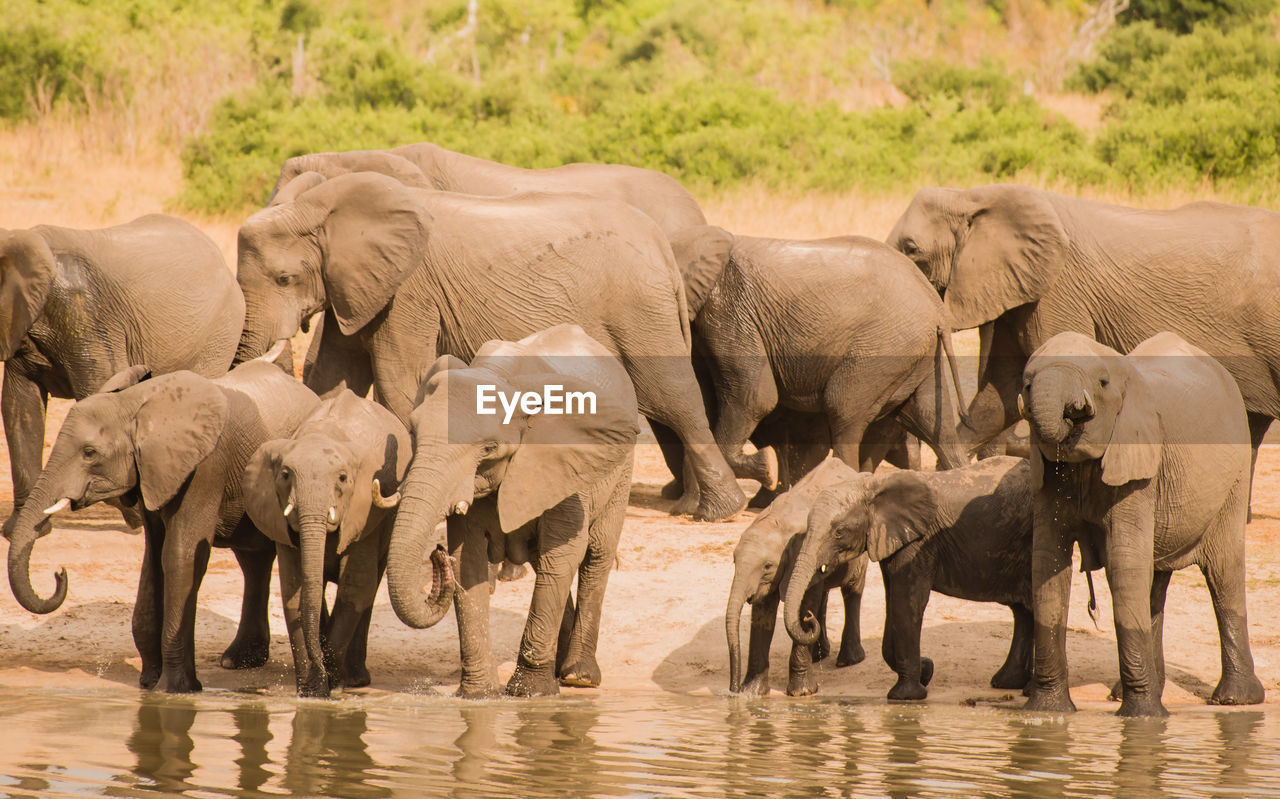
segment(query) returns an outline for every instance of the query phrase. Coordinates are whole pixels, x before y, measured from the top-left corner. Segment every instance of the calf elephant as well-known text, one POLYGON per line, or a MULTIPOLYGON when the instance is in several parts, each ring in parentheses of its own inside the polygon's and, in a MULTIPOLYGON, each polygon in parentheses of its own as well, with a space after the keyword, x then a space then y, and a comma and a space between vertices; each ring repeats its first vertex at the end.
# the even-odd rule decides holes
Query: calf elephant
POLYGON ((321 395, 344 385, 362 396, 373 383, 380 401, 406 423, 419 385, 438 355, 473 358, 481 344, 492 339, 515 339, 560 323, 576 323, 621 359, 633 381, 642 413, 676 430, 692 456, 699 494, 676 508, 705 520, 727 519, 745 506, 745 498, 710 433, 692 366, 684 289, 665 237, 652 221, 627 205, 575 195, 527 195, 487 198, 410 188, 384 175, 358 172, 324 181, 289 202, 259 211, 240 228, 238 277, 248 308, 238 357, 252 358, 271 341, 292 336, 303 321, 323 309, 326 315, 319 356, 306 382, 321 395), (373 371, 362 384, 352 384, 347 361, 352 345, 364 351, 373 371))
POLYGON ((1245 401, 1254 453, 1272 420, 1280 415, 1280 214, 1255 208, 1200 201, 1171 210, 1143 211, 1014 185, 993 185, 965 191, 933 188, 919 191, 887 240, 911 258, 938 289, 957 329, 980 326, 982 345, 978 390, 969 408, 970 426, 961 426, 961 435, 975 450, 1018 421, 1017 397, 1028 356, 1055 334, 1066 331, 1080 332, 1124 353, 1160 331, 1172 331, 1219 360, 1236 381, 1245 401))
POLYGON ((65 569, 56 575, 55 595, 46 600, 36 595, 29 577, 30 556, 45 516, 67 507, 77 510, 114 497, 139 508, 144 522, 145 550, 133 617, 133 636, 142 660, 140 685, 150 689, 163 678, 168 692, 200 691, 194 660, 194 622, 196 598, 212 546, 232 547, 246 577, 239 634, 223 656, 223 665, 262 665, 268 656, 267 596, 274 549, 245 516, 240 476, 252 452, 265 441, 289 436, 320 401, 315 395, 274 364, 254 360, 213 381, 186 370, 149 378, 145 367, 134 367, 110 379, 102 392, 79 401, 68 414, 45 467, 17 520, 7 556, 10 585, 21 606, 34 613, 50 613, 62 604, 68 591, 65 569))
POLYGON ((1172 333, 1161 333, 1138 345, 1127 357, 1082 335, 1061 332, 1036 350, 1027 365, 1021 397, 1032 432, 1032 470, 1035 482, 1033 580, 1036 621, 1034 679, 1027 709, 1061 712, 1075 710, 1069 695, 1065 643, 1073 544, 1079 544, 1082 570, 1105 568, 1113 602, 1122 687, 1121 716, 1167 715, 1161 700, 1165 677, 1162 640, 1165 594, 1173 571, 1195 564, 1204 572, 1220 633, 1222 676, 1209 701, 1217 705, 1262 703, 1265 691, 1255 674, 1248 636, 1245 600, 1245 529, 1248 506, 1250 454, 1244 403, 1230 374, 1207 354, 1172 333))
POLYGON ((574 325, 559 325, 516 342, 491 342, 480 348, 471 366, 444 355, 428 375, 411 421, 416 450, 404 483, 392 537, 387 581, 393 608, 400 619, 413 628, 432 627, 454 603, 458 620, 462 665, 461 696, 493 694, 495 675, 488 634, 489 562, 530 560, 537 576, 515 670, 505 689, 513 695, 557 694, 558 684, 599 685, 601 676, 595 652, 605 588, 615 558, 628 498, 637 427, 634 391, 626 373, 611 352, 574 325), (572 413, 546 414, 521 400, 510 412, 486 414, 479 407, 482 392, 514 398, 545 395, 554 389, 594 396, 589 412, 581 403, 572 413), (431 590, 424 596, 422 566, 424 556, 445 546, 459 566, 457 595, 449 563, 435 556, 431 590), (447 540, 436 539, 439 521, 447 519, 447 540), (578 576, 577 602, 572 602, 571 583, 578 576))
POLYGON ((217 246, 193 225, 171 216, 149 215, 121 225, 98 230, 80 230, 45 225, 26 230, 0 231, 0 357, 5 361, 1 409, 13 480, 14 510, 3 526, 8 538, 42 465, 47 397, 82 399, 98 390, 111 376, 132 365, 146 364, 155 375, 186 369, 211 379, 225 373, 232 361, 244 316, 244 302, 217 246))
POLYGON ((825 415, 836 455, 853 467, 870 470, 887 454, 893 439, 865 435, 876 421, 888 417, 935 449, 940 468, 953 468, 969 461, 955 432, 951 397, 943 378, 942 358, 949 347, 949 325, 940 300, 906 258, 878 241, 852 236, 813 241, 792 241, 733 236, 719 228, 705 226, 684 231, 673 238, 673 248, 683 271, 697 351, 706 358, 717 407, 714 434, 734 472, 766 483, 776 471, 771 449, 744 456, 743 446, 762 419, 777 408, 825 415))
MULTIPOLYGON (((725 623, 730 657, 730 692, 761 696, 769 694, 769 651, 776 623, 779 601, 786 592, 796 558, 802 545, 811 505, 823 489, 855 474, 852 469, 837 459, 828 459, 780 496, 745 529, 734 551, 734 576, 726 611, 725 623), (745 603, 752 605, 748 663, 744 679, 741 669, 740 616, 745 603)), ((813 644, 794 644, 790 655, 787 695, 805 695, 817 692, 811 663, 824 659, 831 650, 826 628, 826 609, 829 591, 839 587, 844 605, 844 625, 836 665, 841 667, 861 662, 866 657, 860 639, 860 605, 865 582, 866 556, 843 558, 824 573, 823 578, 805 597, 809 609, 816 607, 822 633, 813 644)))
POLYGON ((369 685, 370 679, 364 658, 373 605, 385 568, 397 487, 408 466, 411 449, 408 431, 388 410, 346 390, 320 404, 289 438, 269 441, 260 446, 244 470, 245 511, 256 527, 275 542, 279 563, 281 594, 294 657, 296 682, 299 696, 329 696, 332 687, 369 685), (338 584, 334 607, 321 636, 325 581, 338 584))
POLYGON ((1027 460, 1000 456, 955 470, 935 473, 895 472, 883 475, 855 474, 823 491, 812 506, 804 539, 786 595, 784 615, 788 632, 799 645, 813 642, 819 633, 811 613, 800 614, 805 593, 819 570, 864 553, 880 564, 886 592, 886 617, 883 644, 883 659, 899 676, 887 697, 896 700, 924 700, 934 669, 931 659, 920 657, 920 640, 923 615, 932 590, 966 600, 1003 603, 1011 609, 1015 626, 1005 662, 991 679, 992 687, 1022 689, 1030 677, 1033 632, 1031 566, 1032 551, 1031 474, 1027 460))

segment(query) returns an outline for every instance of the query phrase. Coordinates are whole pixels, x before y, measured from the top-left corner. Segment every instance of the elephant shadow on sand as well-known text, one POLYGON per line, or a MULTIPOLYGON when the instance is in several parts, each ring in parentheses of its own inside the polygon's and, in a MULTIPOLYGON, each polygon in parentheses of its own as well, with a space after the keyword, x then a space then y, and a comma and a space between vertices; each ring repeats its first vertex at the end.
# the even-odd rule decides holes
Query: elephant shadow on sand
MULTIPOLYGON (((922 654, 933 659, 936 671, 930 687, 934 694, 950 690, 963 694, 962 698, 989 701, 1006 696, 1009 692, 990 688, 986 679, 1002 664, 1008 649, 1013 624, 1003 620, 954 622, 924 626, 921 642, 922 654)), ((652 679, 661 689, 678 694, 698 693, 727 694, 729 682, 728 655, 723 616, 709 617, 691 640, 668 654, 652 673, 652 679)), ((881 699, 897 678, 881 657, 882 636, 864 636, 862 642, 868 657, 859 664, 836 669, 834 653, 838 647, 839 624, 834 616, 827 619, 832 633, 832 655, 814 665, 820 696, 847 696, 881 699)), ((1098 684, 1110 687, 1119 675, 1115 639, 1072 629, 1068 630, 1068 647, 1072 654, 1071 686, 1098 684)), ((785 697, 790 641, 779 618, 770 653, 771 696, 785 697)), ((1168 681, 1199 697, 1207 698, 1214 688, 1192 672, 1173 663, 1168 663, 1168 681)), ((937 694, 936 701, 956 701, 937 694)))

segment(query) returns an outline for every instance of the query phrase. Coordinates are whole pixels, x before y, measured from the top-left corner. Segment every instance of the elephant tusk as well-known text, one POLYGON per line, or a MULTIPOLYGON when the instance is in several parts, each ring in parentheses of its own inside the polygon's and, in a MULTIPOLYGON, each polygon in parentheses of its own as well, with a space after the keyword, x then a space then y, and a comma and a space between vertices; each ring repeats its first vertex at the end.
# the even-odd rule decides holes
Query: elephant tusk
POLYGON ((71 502, 69 498, 63 497, 57 502, 43 511, 44 515, 48 516, 65 510, 70 507, 71 502))
POLYGON ((1094 413, 1094 406, 1089 393, 1086 388, 1083 392, 1084 407, 1082 409, 1087 415, 1092 416, 1094 413))
POLYGON ((1026 403, 1023 394, 1019 393, 1017 396, 1017 408, 1019 416, 1024 419, 1027 419, 1026 403))
POLYGON ((399 491, 385 497, 381 496, 381 488, 379 478, 373 478, 373 502, 375 506, 385 509, 395 507, 399 503, 401 496, 399 491))
POLYGON ((459 515, 465 515, 469 509, 469 504, 467 501, 463 500, 454 505, 453 512, 459 515))
POLYGON ((328 520, 331 523, 337 523, 336 508, 333 506, 329 507, 328 520))
POLYGON ((293 509, 293 505, 290 501, 286 506, 283 511, 283 516, 288 517, 292 513, 293 509))
POLYGON ((269 363, 274 363, 283 351, 285 346, 289 344, 289 340, 283 338, 276 341, 275 343, 266 353, 255 360, 263 361, 269 363))

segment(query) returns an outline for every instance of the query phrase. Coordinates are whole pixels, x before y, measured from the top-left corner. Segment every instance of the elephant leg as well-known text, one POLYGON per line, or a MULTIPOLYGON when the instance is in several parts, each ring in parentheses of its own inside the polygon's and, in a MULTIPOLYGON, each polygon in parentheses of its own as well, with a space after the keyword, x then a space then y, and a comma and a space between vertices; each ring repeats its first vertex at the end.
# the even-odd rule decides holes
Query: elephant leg
POLYGON ((316 697, 326 697, 330 695, 329 676, 320 666, 325 660, 322 653, 309 653, 301 610, 301 599, 304 577, 301 561, 301 552, 297 548, 280 544, 278 548, 279 580, 286 627, 289 636, 295 671, 296 690, 299 696, 316 697))
POLYGON ((768 696, 770 689, 769 685, 770 649, 776 626, 779 597, 775 592, 752 604, 749 638, 747 667, 741 690, 742 694, 748 696, 768 696))
MULTIPOLYGON (((788 664, 788 684, 786 690, 787 696, 807 696, 816 694, 819 689, 814 668, 813 645, 800 644, 793 641, 788 664)), ((807 612, 814 614, 815 618, 824 618, 818 615, 821 611, 821 601, 827 592, 825 585, 820 583, 808 587, 803 597, 801 605, 801 617, 807 612)))
POLYGON ((345 388, 362 397, 367 396, 374 379, 372 359, 358 334, 347 336, 342 333, 331 309, 326 309, 315 323, 316 327, 303 365, 303 382, 324 399, 335 395, 345 388))
POLYGON ((326 650, 326 666, 329 672, 331 686, 346 686, 368 685, 369 678, 363 659, 359 658, 357 673, 350 673, 347 668, 351 663, 351 649, 358 636, 359 629, 371 612, 380 578, 378 551, 380 541, 367 536, 353 542, 340 557, 337 588, 326 650))
POLYGON ((885 458, 887 462, 899 469, 919 471, 922 467, 921 459, 920 440, 915 436, 902 431, 899 437, 892 444, 885 458))
POLYGON ((766 447, 751 455, 744 454, 744 447, 759 423, 777 407, 778 397, 777 386, 764 358, 749 357, 737 360, 744 361, 738 373, 725 376, 726 386, 721 386, 716 424, 714 430, 715 439, 736 477, 757 480, 764 488, 775 489, 778 479, 778 463, 776 454, 772 448, 766 447), (759 367, 751 372, 749 367, 759 367))
POLYGON ((888 699, 897 701, 921 700, 927 697, 927 684, 932 675, 932 664, 930 660, 927 675, 925 663, 928 659, 921 657, 920 640, 923 617, 930 593, 930 584, 920 575, 928 571, 925 564, 907 563, 905 568, 882 568, 886 597, 885 647, 883 652, 886 662, 898 675, 897 681, 888 693, 888 699))
POLYGON ((977 390, 968 408, 969 427, 962 423, 956 428, 962 444, 969 453, 977 452, 1003 432, 1017 423, 1020 418, 1017 402, 1027 358, 1020 345, 1017 327, 1014 322, 1002 318, 982 326, 980 330, 980 347, 977 390))
POLYGON ((447 519, 450 554, 458 565, 457 581, 460 591, 455 591, 454 603, 459 635, 462 676, 457 695, 466 698, 485 698, 499 695, 490 645, 489 628, 490 586, 488 580, 488 568, 487 547, 483 530, 473 529, 466 521, 466 517, 451 516, 447 519))
POLYGON ((352 636, 347 651, 346 657, 342 665, 342 686, 348 688, 359 688, 369 686, 371 682, 371 675, 367 667, 367 648, 369 631, 371 624, 373 608, 372 604, 363 612, 352 636))
POLYGON ((557 637, 556 656, 556 676, 561 680, 561 684, 565 684, 564 677, 566 673, 566 665, 571 661, 571 641, 574 628, 577 620, 578 612, 572 589, 566 597, 564 612, 557 637))
MULTIPOLYGON (((864 471, 874 469, 871 459, 863 456, 862 448, 868 432, 893 392, 892 386, 901 380, 901 374, 869 374, 860 361, 846 360, 833 373, 824 390, 823 400, 830 426, 831 442, 835 455, 851 467, 864 471)), ((882 366, 890 366, 900 359, 873 356, 866 361, 882 366)), ((881 460, 888 449, 884 447, 877 454, 881 460)))
POLYGON ((829 591, 825 586, 820 592, 818 600, 818 606, 815 615, 819 622, 819 636, 812 646, 812 662, 816 663, 824 660, 830 655, 831 647, 827 622, 829 591))
MULTIPOLYGON (((1070 697, 1066 653, 1066 632, 1071 583, 1071 552, 1074 541, 1067 528, 1067 509, 1064 502, 1046 499, 1042 490, 1034 499, 1033 524, 1032 588, 1034 625, 1033 644, 1033 674, 1030 694, 1024 709, 1045 712, 1073 712, 1076 708, 1070 697)), ((1046 473, 1046 489, 1049 478, 1046 473)))
POLYGON ((1250 432, 1252 455, 1250 474, 1250 506, 1248 520, 1252 522, 1252 509, 1251 502, 1253 481, 1256 467, 1258 452, 1267 432, 1273 421, 1272 417, 1262 414, 1252 412, 1247 414, 1248 423, 1250 432))
POLYGON ((1010 605, 1014 624, 1010 648, 1004 663, 991 679, 989 684, 996 689, 1022 690, 1031 678, 1031 662, 1033 639, 1033 617, 1030 609, 1021 604, 1010 605))
POLYGON ((140 686, 145 689, 153 688, 158 682, 162 673, 161 626, 163 615, 163 596, 159 587, 163 585, 164 576, 160 561, 160 553, 163 549, 163 527, 155 514, 148 514, 144 519, 144 554, 132 620, 132 633, 134 642, 141 658, 140 686))
POLYGON ((589 524, 586 515, 584 494, 579 494, 564 501, 543 515, 539 527, 539 547, 533 594, 519 651, 516 668, 506 687, 507 694, 521 696, 554 695, 560 693, 555 664, 557 634, 564 616, 564 608, 569 596, 573 576, 583 562, 588 550, 589 524))
POLYGON ((1167 711, 1163 706, 1154 655, 1152 628, 1152 590, 1154 583, 1154 501, 1152 492, 1134 491, 1119 500, 1110 511, 1106 542, 1107 550, 1106 573, 1112 596, 1123 694, 1117 716, 1167 716, 1167 711))
MULTIPOLYGON (((0 398, 0 411, 10 458, 14 504, 13 511, 3 525, 2 532, 6 539, 10 537, 18 514, 42 469, 47 392, 15 367, 5 368, 0 398)), ((41 523, 41 535, 51 529, 50 520, 47 516, 41 523)))
POLYGON ((847 583, 840 586, 844 609, 844 621, 840 647, 836 662, 836 667, 844 667, 862 662, 866 657, 860 635, 860 611, 863 589, 863 581, 859 579, 855 585, 847 583))
MULTIPOLYGON (((1221 678, 1209 700, 1211 704, 1229 705, 1258 704, 1264 701, 1264 690, 1255 673, 1248 633, 1245 588, 1245 542, 1242 530, 1244 512, 1234 509, 1223 513, 1216 525, 1234 530, 1234 534, 1225 531, 1215 538, 1224 545, 1212 549, 1209 559, 1201 565, 1214 608, 1220 639, 1222 670, 1221 678)), ((1245 498, 1234 497, 1227 506, 1245 504, 1245 498)))
POLYGON ((233 552, 242 572, 244 583, 240 620, 236 636, 224 652, 220 661, 222 668, 233 669, 257 668, 265 665, 269 655, 270 633, 268 621, 268 608, 271 574, 276 552, 269 544, 264 543, 251 549, 233 548, 233 552))
MULTIPOLYGON (((910 456, 905 443, 908 435, 893 416, 889 415, 876 420, 868 425, 862 437, 859 448, 859 467, 861 471, 874 472, 880 463, 887 460, 897 468, 910 468, 909 463, 910 456)), ((918 468, 918 451, 917 447, 916 459, 918 468)))
POLYGON ((661 495, 664 499, 677 500, 685 493, 685 483, 684 474, 685 466, 684 447, 678 435, 672 429, 661 423, 650 419, 649 425, 665 462, 673 477, 661 490, 661 495))
POLYGON ((927 377, 919 382, 914 392, 898 409, 895 415, 902 427, 928 445, 937 454, 937 470, 958 468, 969 463, 969 456, 952 422, 955 413, 950 394, 943 383, 942 365, 939 360, 927 377))
POLYGON ((163 669, 164 690, 169 693, 188 693, 202 691, 202 685, 196 675, 194 656, 194 630, 197 594, 206 569, 210 551, 209 541, 191 535, 189 525, 171 525, 166 535, 161 556, 164 574, 163 620, 161 646, 163 669))
POLYGON ((599 687, 602 675, 596 656, 604 600, 608 582, 616 557, 621 533, 625 520, 631 480, 632 463, 628 459, 619 469, 619 475, 612 494, 591 524, 586 555, 578 571, 577 611, 568 648, 569 658, 561 673, 561 684, 589 687, 599 687))

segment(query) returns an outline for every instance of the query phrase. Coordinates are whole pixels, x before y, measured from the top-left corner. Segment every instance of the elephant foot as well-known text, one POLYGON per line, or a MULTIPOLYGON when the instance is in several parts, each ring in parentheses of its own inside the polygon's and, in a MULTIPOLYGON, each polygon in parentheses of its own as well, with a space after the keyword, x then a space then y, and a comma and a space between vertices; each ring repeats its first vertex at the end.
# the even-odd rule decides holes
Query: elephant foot
POLYGON ((1265 693, 1263 686, 1254 673, 1224 675, 1215 689, 1209 701, 1210 704, 1221 705, 1238 705, 1259 704, 1264 701, 1265 693))
POLYGON ((888 699, 896 701, 918 701, 927 698, 928 692, 923 680, 923 676, 919 679, 900 674, 897 681, 887 694, 888 699))
POLYGON ((159 665, 151 666, 144 663, 139 676, 139 684, 141 688, 149 690, 153 688, 158 684, 162 670, 159 665))
POLYGON ((498 686, 491 683, 468 683, 464 681, 455 692, 455 696, 459 698, 473 700, 490 699, 499 697, 503 695, 502 689, 498 686))
POLYGON ((673 500, 681 498, 685 492, 683 480, 677 478, 671 480, 663 486, 660 492, 660 496, 664 499, 669 500, 673 500))
POLYGON ((166 693, 172 693, 176 694, 201 692, 203 688, 202 684, 194 674, 189 674, 179 669, 173 669, 166 672, 167 676, 164 689, 166 693))
POLYGON ((577 687, 596 688, 600 686, 602 679, 602 674, 599 666, 594 656, 579 657, 576 662, 561 670, 559 680, 561 685, 577 687))
POLYGON ((769 695, 770 691, 768 675, 767 671, 761 673, 748 676, 738 693, 743 696, 756 697, 765 697, 769 695))
POLYGON ((298 697, 315 698, 330 698, 331 690, 329 676, 323 671, 311 669, 304 678, 298 679, 296 683, 298 697))
POLYGON ((554 669, 548 667, 533 669, 520 662, 506 686, 506 694, 513 696, 529 697, 540 696, 554 696, 560 694, 560 685, 554 674, 554 669))
POLYGON ((342 687, 349 688, 362 688, 371 685, 371 675, 367 668, 362 664, 358 666, 350 666, 345 669, 338 682, 342 687))
POLYGON ((1031 677, 1031 675, 1022 664, 1006 662, 991 678, 990 683, 992 688, 1007 690, 1022 689, 1026 686, 1031 677))
POLYGON ((921 657, 920 682, 923 686, 929 686, 935 671, 934 663, 931 658, 925 657, 921 657))
POLYGON ((824 629, 817 641, 813 644, 812 655, 812 662, 816 663, 824 660, 830 655, 831 647, 829 639, 826 635, 824 629))
POLYGON ((1120 708, 1115 712, 1118 717, 1166 717, 1170 714, 1163 705, 1159 696, 1145 692, 1129 691, 1122 700, 1120 708))
POLYGON ((753 509, 763 509, 768 507, 780 493, 779 491, 761 487, 756 493, 748 502, 748 508, 753 509))
POLYGON ((1072 713, 1076 711, 1076 707, 1065 688, 1061 689, 1043 689, 1032 687, 1028 700, 1022 708, 1028 711, 1046 713, 1072 713))
POLYGON ((689 516, 694 514, 697 510, 699 506, 699 493, 696 491, 686 492, 679 497, 672 506, 669 512, 671 516, 689 516))
POLYGON ((1107 698, 1108 701, 1117 702, 1121 701, 1123 694, 1123 684, 1122 680, 1118 679, 1113 683, 1107 698))
POLYGON ((845 642, 843 641, 837 657, 836 666, 840 668, 860 663, 864 661, 866 657, 865 651, 860 642, 845 642))
POLYGON ((267 663, 269 654, 269 638, 263 637, 238 635, 223 653, 220 663, 222 668, 233 670, 261 667, 267 663))
POLYGON ((779 474, 779 464, 775 448, 770 446, 765 448, 757 453, 757 459, 761 466, 762 473, 759 478, 762 488, 773 489, 778 488, 779 474))
POLYGON ((747 499, 735 480, 730 478, 726 483, 701 491, 697 508, 693 513, 693 517, 696 521, 715 522, 730 519, 746 507, 747 499))
POLYGON ((786 694, 794 697, 815 695, 819 688, 816 677, 812 669, 798 673, 794 671, 789 673, 788 683, 786 694))

